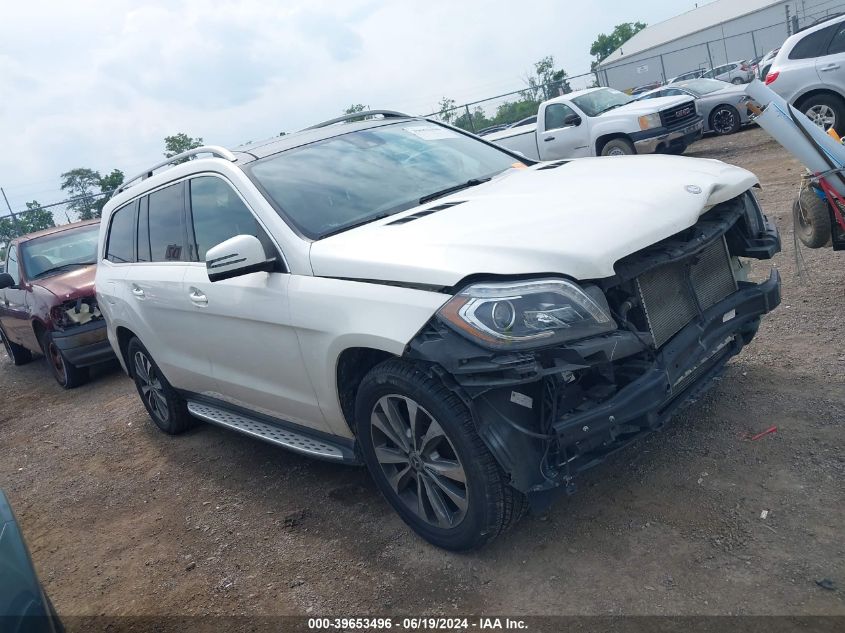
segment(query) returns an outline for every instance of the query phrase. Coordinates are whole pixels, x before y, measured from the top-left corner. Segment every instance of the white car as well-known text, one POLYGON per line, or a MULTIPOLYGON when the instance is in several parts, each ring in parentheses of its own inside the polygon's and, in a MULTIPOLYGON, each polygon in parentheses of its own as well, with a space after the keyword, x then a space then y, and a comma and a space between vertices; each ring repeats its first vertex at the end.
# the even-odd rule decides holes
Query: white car
POLYGON ((746 280, 747 258, 767 259, 780 248, 777 232, 765 219, 751 191, 758 181, 752 173, 717 161, 660 156, 534 163, 449 125, 384 111, 362 121, 359 114, 229 151, 219 147, 202 147, 172 159, 197 158, 174 166, 156 165, 130 181, 104 206, 95 286, 110 340, 156 426, 175 435, 201 419, 307 455, 341 463, 365 463, 387 500, 413 529, 436 546, 458 550, 480 546, 513 524, 528 508, 544 508, 558 491, 573 491, 575 475, 633 439, 662 425, 679 406, 698 395, 756 333, 761 316, 779 303, 779 277, 757 284, 746 280))
POLYGON ((788 38, 777 53, 765 77, 765 84, 805 114, 818 125, 826 129, 834 128, 840 133, 845 131, 845 14, 804 29, 788 38))
POLYGON ((735 84, 750 83, 754 78, 754 73, 747 61, 742 60, 728 63, 714 68, 701 75, 702 78, 714 79, 735 84))
POLYGON ((703 120, 697 111, 692 96, 669 97, 645 101, 640 101, 615 89, 602 87, 582 90, 551 99, 540 104, 535 123, 516 126, 487 135, 484 139, 534 160, 555 160, 588 156, 612 156, 664 152, 680 154, 693 142, 702 136, 703 120))

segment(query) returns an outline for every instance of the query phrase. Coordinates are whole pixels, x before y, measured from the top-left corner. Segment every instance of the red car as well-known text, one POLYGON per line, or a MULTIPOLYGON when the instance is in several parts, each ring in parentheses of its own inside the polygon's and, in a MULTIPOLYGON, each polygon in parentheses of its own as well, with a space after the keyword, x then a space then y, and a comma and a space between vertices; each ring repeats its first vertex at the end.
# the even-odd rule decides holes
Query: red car
POLYGON ((65 388, 72 388, 86 382, 90 365, 114 359, 114 354, 107 339, 105 322, 97 306, 94 285, 99 219, 61 226, 17 238, 8 245, 4 270, 0 275, 0 329, 5 349, 15 365, 21 365, 31 361, 33 352, 45 354, 57 382, 65 388))

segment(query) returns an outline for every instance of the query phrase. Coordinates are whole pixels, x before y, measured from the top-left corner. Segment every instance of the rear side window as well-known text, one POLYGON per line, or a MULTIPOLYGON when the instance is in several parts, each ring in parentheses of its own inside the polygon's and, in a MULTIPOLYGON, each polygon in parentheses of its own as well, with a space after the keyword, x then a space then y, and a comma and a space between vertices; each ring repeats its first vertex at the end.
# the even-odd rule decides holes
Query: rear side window
POLYGON ((129 263, 134 261, 134 239, 135 209, 136 203, 133 202, 118 209, 112 216, 108 237, 106 255, 106 259, 115 263, 129 263))
POLYGON ((138 217, 137 246, 137 262, 152 262, 149 234, 148 196, 141 198, 138 217))
POLYGON ((15 285, 19 285, 20 279, 19 266, 17 260, 17 246, 11 246, 8 251, 6 267, 6 272, 15 280, 15 285))
POLYGON ((828 43, 833 35, 841 25, 837 23, 815 32, 809 34, 798 42, 789 53, 788 58, 793 60, 798 59, 807 59, 817 57, 823 55, 827 49, 828 43))
POLYGON ((839 25, 839 28, 830 43, 827 50, 827 54, 836 54, 845 52, 845 21, 839 25))
POLYGON ((203 176, 190 180, 190 201, 197 261, 205 261, 207 250, 236 235, 252 235, 258 237, 267 248, 267 241, 263 231, 252 214, 231 186, 220 178, 211 176, 203 176))
POLYGON ((184 183, 178 183, 149 194, 148 203, 148 224, 151 261, 155 262, 180 261, 188 261, 188 255, 185 243, 184 214, 184 183))

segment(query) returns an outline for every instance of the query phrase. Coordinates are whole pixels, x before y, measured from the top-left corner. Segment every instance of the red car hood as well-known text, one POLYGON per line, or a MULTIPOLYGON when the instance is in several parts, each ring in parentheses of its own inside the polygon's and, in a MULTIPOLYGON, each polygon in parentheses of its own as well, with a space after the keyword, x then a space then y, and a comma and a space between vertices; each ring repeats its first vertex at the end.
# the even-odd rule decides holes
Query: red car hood
POLYGON ((34 281, 33 284, 41 287, 56 295, 60 301, 72 300, 82 297, 89 297, 95 295, 95 288, 94 284, 96 271, 96 265, 91 265, 70 270, 70 271, 48 276, 34 281))

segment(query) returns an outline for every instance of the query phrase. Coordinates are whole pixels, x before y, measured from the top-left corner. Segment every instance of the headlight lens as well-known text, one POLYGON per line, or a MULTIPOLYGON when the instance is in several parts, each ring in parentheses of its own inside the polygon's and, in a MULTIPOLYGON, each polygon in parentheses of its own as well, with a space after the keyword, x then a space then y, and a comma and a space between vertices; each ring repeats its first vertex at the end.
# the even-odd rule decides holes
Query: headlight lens
POLYGON ((535 281, 473 284, 456 295, 441 308, 438 314, 446 322, 469 337, 489 346, 515 348, 545 345, 593 336, 617 329, 604 297, 598 288, 583 289, 567 280, 548 279, 535 281))
POLYGON ((653 114, 644 115, 639 117, 639 124, 642 131, 647 130, 652 128, 659 127, 661 124, 660 113, 651 113, 653 114))

